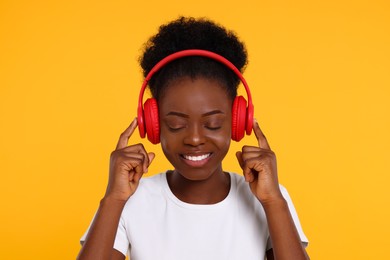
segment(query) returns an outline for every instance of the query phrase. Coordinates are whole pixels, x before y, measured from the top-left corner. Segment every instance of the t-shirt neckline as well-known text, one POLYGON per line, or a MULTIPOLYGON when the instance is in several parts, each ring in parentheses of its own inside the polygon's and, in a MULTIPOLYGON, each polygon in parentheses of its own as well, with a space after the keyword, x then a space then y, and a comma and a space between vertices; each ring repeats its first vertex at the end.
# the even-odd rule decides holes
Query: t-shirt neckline
POLYGON ((212 204, 193 204, 182 201, 175 196, 171 190, 168 184, 167 177, 167 172, 169 171, 167 171, 161 174, 161 178, 163 189, 165 194, 169 200, 177 205, 177 206, 188 209, 203 209, 201 210, 215 209, 226 206, 227 205, 231 203, 233 196, 234 198, 234 194, 236 191, 236 182, 234 176, 235 175, 230 172, 228 172, 228 173, 230 177, 230 189, 228 194, 222 201, 212 204))

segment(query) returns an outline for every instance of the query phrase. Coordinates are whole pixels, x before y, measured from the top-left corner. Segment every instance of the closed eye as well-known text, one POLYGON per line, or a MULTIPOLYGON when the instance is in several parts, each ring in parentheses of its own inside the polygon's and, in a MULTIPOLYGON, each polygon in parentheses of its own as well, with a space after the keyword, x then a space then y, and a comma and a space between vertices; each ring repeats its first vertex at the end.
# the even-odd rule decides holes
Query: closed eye
POLYGON ((208 129, 214 131, 221 129, 221 126, 214 127, 208 126, 204 126, 208 129))
POLYGON ((172 132, 176 132, 184 128, 185 127, 179 126, 181 127, 174 127, 168 126, 168 129, 172 132))

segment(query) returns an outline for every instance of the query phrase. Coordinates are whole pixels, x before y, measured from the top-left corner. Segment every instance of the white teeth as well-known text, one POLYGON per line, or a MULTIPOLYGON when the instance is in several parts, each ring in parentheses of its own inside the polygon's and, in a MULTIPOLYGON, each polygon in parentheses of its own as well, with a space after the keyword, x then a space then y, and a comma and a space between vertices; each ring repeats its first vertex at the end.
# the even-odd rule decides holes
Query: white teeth
POLYGON ((190 156, 184 155, 184 158, 188 160, 195 161, 200 161, 205 159, 209 157, 210 156, 210 152, 209 154, 207 154, 199 156, 190 156))

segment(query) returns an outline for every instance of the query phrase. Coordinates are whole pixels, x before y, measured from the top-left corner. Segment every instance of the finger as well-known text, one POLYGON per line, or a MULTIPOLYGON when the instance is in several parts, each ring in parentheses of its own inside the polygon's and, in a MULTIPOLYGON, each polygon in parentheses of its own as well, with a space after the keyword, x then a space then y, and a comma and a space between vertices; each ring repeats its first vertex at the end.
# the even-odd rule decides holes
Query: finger
POLYGON ((256 147, 246 147, 248 148, 243 148, 242 153, 242 157, 244 161, 248 158, 253 157, 273 156, 275 155, 273 151, 272 150, 256 147))
POLYGON ((244 162, 243 173, 244 177, 246 182, 253 182, 254 180, 254 175, 251 168, 245 163, 244 162))
POLYGON ((257 152, 268 151, 257 146, 253 146, 245 145, 242 147, 242 151, 243 153, 252 152, 257 152))
POLYGON ((139 182, 139 181, 144 173, 143 168, 140 164, 138 168, 138 166, 133 170, 135 170, 134 174, 130 180, 131 181, 135 182, 135 183, 139 182))
MULTIPOLYGON (((148 161, 148 165, 145 169, 144 163, 141 171, 138 170, 142 168, 135 169, 135 172, 132 178, 132 182, 133 181, 137 183, 142 178, 143 174, 148 172, 148 168, 155 157, 155 154, 153 153, 148 153, 147 155, 148 161)), ((145 163, 145 160, 144 161, 145 163)))
POLYGON ((148 166, 148 168, 154 159, 155 157, 155 154, 152 152, 148 153, 149 162, 148 166))
POLYGON ((147 173, 148 171, 148 169, 150 165, 155 157, 155 154, 151 152, 152 153, 147 153, 147 157, 146 155, 147 160, 145 164, 144 165, 144 173, 147 173))
POLYGON ((146 152, 143 148, 142 144, 136 145, 137 146, 141 146, 142 149, 140 149, 134 150, 135 146, 131 146, 126 147, 122 150, 123 156, 124 156, 128 159, 134 159, 139 160, 139 164, 142 165, 142 169, 143 173, 147 173, 148 172, 148 168, 154 159, 155 158, 155 154, 153 152, 147 153, 146 152))
POLYGON ((237 159, 241 168, 243 169, 244 167, 244 161, 242 157, 242 153, 241 151, 237 151, 236 154, 237 159))
POLYGON ((265 152, 257 151, 253 151, 251 152, 243 152, 242 155, 242 159, 244 162, 248 160, 249 159, 255 158, 259 158, 260 159, 264 153, 265 152))
POLYGON ((130 137, 133 133, 137 126, 137 119, 135 118, 126 130, 121 134, 116 147, 116 150, 124 148, 128 145, 128 141, 130 137))
POLYGON ((132 182, 138 182, 140 178, 141 178, 144 173, 143 169, 142 164, 137 164, 139 165, 134 165, 136 166, 132 169, 134 169, 134 173, 129 175, 129 181, 132 182))
POLYGON ((264 172, 264 170, 266 167, 263 161, 259 161, 258 158, 248 158, 250 159, 246 159, 245 162, 244 175, 246 176, 246 180, 249 182, 253 182, 258 176, 261 172, 264 172))
POLYGON ((148 154, 145 149, 142 143, 134 145, 124 147, 122 150, 126 155, 130 157, 137 154, 140 156, 142 156, 143 168, 146 173, 147 171, 147 169, 150 163, 148 154))
POLYGON ((147 173, 148 171, 148 169, 150 165, 155 157, 155 154, 151 152, 152 153, 147 153, 147 154, 144 161, 143 168, 144 173, 147 173))
POLYGON ((236 154, 236 156, 240 165, 241 169, 242 167, 244 177, 247 182, 249 182, 253 181, 253 175, 250 168, 247 167, 245 162, 243 158, 243 153, 241 151, 237 151, 236 154))
POLYGON ((253 125, 253 129, 256 137, 258 141, 259 147, 263 149, 271 150, 271 149, 265 136, 261 130, 259 125, 256 119, 254 119, 253 125))

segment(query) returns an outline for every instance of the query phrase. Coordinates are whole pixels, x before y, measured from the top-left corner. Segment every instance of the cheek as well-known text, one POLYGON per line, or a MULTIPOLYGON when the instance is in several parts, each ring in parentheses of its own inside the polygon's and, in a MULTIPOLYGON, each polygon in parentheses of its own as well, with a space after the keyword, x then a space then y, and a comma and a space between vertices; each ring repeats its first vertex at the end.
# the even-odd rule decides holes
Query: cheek
POLYGON ((221 150, 226 150, 226 154, 230 146, 231 142, 231 121, 229 120, 227 120, 224 124, 223 128, 217 133, 213 133, 209 136, 209 140, 212 140, 215 145, 221 150))
POLYGON ((168 142, 164 142, 162 138, 161 141, 161 147, 164 154, 167 160, 173 165, 174 165, 174 159, 172 149, 168 142))
POLYGON ((215 137, 214 138, 215 141, 214 141, 221 150, 226 150, 226 152, 225 152, 226 154, 230 146, 231 140, 231 131, 226 131, 226 132, 222 134, 222 133, 218 135, 215 137))
POLYGON ((165 155, 168 159, 170 158, 170 154, 175 150, 175 148, 178 144, 178 138, 175 138, 170 135, 170 134, 166 129, 162 128, 160 131, 160 139, 161 147, 165 155))

